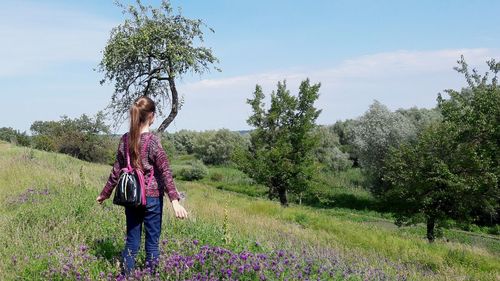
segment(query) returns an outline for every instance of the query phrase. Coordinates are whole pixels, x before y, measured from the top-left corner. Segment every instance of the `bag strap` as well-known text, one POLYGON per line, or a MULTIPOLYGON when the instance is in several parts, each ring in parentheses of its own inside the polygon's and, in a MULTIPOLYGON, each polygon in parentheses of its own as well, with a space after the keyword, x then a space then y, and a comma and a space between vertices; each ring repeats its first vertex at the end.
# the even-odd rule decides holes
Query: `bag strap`
POLYGON ((125 155, 126 153, 127 168, 130 172, 132 169, 130 162, 129 149, 128 144, 128 140, 129 134, 128 132, 125 136, 124 143, 125 147, 124 145, 125 155))
MULTIPOLYGON (((144 188, 144 184, 142 181, 142 177, 138 177, 141 182, 140 187, 141 185, 141 202, 144 207, 146 203, 145 189, 149 188, 150 185, 154 174, 154 166, 150 173, 149 181, 146 188, 144 188)), ((124 140, 125 150, 127 162, 127 167, 129 173, 133 170, 130 163, 130 157, 129 152, 128 141, 129 133, 127 133, 124 140)), ((142 148, 141 149, 139 157, 141 157, 140 158, 142 162, 142 155, 143 155, 148 152, 146 151, 150 141, 151 141, 152 137, 152 135, 151 134, 146 140, 142 148)), ((136 172, 143 174, 143 172, 139 170, 136 172)))

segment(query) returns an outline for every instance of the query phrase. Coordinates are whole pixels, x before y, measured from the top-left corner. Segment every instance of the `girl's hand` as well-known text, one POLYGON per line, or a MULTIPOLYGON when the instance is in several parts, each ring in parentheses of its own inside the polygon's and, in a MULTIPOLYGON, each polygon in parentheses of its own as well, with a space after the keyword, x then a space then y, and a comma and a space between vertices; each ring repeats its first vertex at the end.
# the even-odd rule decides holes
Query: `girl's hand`
POLYGON ((100 204, 102 204, 105 199, 106 201, 106 198, 105 198, 100 195, 96 198, 96 201, 100 204))
POLYGON ((182 219, 187 218, 187 212, 183 206, 181 205, 180 204, 178 200, 174 200, 173 199, 172 204, 175 214, 176 217, 182 219))

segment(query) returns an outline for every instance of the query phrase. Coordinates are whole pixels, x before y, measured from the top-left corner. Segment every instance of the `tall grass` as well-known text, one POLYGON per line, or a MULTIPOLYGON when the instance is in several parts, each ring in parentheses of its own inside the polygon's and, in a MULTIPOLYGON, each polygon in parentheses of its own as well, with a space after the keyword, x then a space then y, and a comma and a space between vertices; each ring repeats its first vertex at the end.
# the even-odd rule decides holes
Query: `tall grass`
MULTIPOLYGON (((269 252, 276 250, 288 250, 306 258, 326 261, 340 269, 330 278, 338 280, 377 280, 396 279, 423 280, 498 280, 500 276, 500 254, 497 250, 500 243, 496 237, 484 237, 466 240, 468 233, 454 233, 462 239, 438 240, 432 245, 426 242, 419 227, 398 229, 382 216, 370 212, 341 209, 324 210, 293 204, 288 208, 283 208, 276 202, 218 189, 201 182, 184 182, 176 180, 179 190, 187 194, 183 203, 189 213, 189 220, 176 220, 168 203, 165 208, 162 237, 165 260, 170 260, 179 253, 186 255, 198 250, 186 246, 186 241, 196 240, 199 244, 224 247, 235 253, 244 251, 269 252)), ((94 202, 112 167, 87 163, 64 155, 29 150, 0 142, 0 247, 0 280, 42 280, 51 275, 66 279, 62 273, 66 262, 82 270, 77 273, 104 281, 118 272, 117 257, 124 244, 125 230, 125 217, 122 208, 107 201, 101 206, 94 202)), ((291 277, 299 280, 298 273, 289 271, 291 277)), ((144 255, 141 251, 139 265, 144 261, 144 255)), ((259 275, 248 275, 251 281, 259 275)), ((170 274, 165 279, 176 280, 170 274)), ((226 184, 230 185, 231 180, 227 177, 226 184)))

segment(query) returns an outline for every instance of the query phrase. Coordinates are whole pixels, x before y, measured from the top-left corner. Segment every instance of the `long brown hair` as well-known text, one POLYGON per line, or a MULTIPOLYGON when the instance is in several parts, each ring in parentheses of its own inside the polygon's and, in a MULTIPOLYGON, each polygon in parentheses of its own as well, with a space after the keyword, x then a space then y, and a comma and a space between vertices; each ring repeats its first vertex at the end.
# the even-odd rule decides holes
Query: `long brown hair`
POLYGON ((136 168, 142 168, 142 162, 140 158, 140 132, 141 128, 145 123, 149 121, 150 114, 155 112, 156 110, 155 102, 147 96, 142 96, 135 100, 130 109, 130 119, 129 142, 129 149, 131 161, 131 165, 136 168))

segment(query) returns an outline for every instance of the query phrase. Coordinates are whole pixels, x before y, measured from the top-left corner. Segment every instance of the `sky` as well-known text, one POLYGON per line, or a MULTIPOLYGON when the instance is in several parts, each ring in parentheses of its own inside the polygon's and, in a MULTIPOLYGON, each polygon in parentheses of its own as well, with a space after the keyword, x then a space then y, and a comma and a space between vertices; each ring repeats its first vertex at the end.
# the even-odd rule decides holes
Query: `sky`
MULTIPOLYGON (((321 83, 320 96, 315 105, 323 110, 316 123, 325 125, 362 115, 376 99, 392 109, 415 107, 430 108, 435 106, 437 94, 447 89, 459 89, 466 86, 464 78, 453 69, 462 54, 470 66, 486 72, 486 61, 492 58, 500 60, 500 26, 497 21, 497 13, 500 9, 500 1, 441 0, 437 1, 336 0, 322 1, 239 0, 183 1, 170 1, 185 17, 201 19, 216 32, 205 29, 205 46, 211 48, 220 61, 221 72, 214 71, 201 75, 187 75, 178 80, 178 89, 184 103, 176 118, 166 131, 219 129, 242 130, 252 129, 246 122, 251 111, 246 99, 251 97, 257 83, 263 87, 268 106, 269 97, 279 81, 285 80, 292 94, 297 94, 299 83, 308 77, 312 83, 321 83)), ((0 19, 0 127, 9 127, 30 133, 29 128, 34 121, 59 120, 62 115, 75 118, 83 114, 93 115, 109 104, 113 91, 113 84, 99 85, 104 73, 95 71, 102 57, 102 53, 113 27, 122 23, 125 17, 112 0, 51 0, 43 1, 1 0, 0 19)), ((127 130, 128 124, 124 123, 113 131, 119 133, 127 130)), ((160 1, 142 1, 157 7, 160 1)), ((126 4, 134 1, 120 1, 126 4)))

